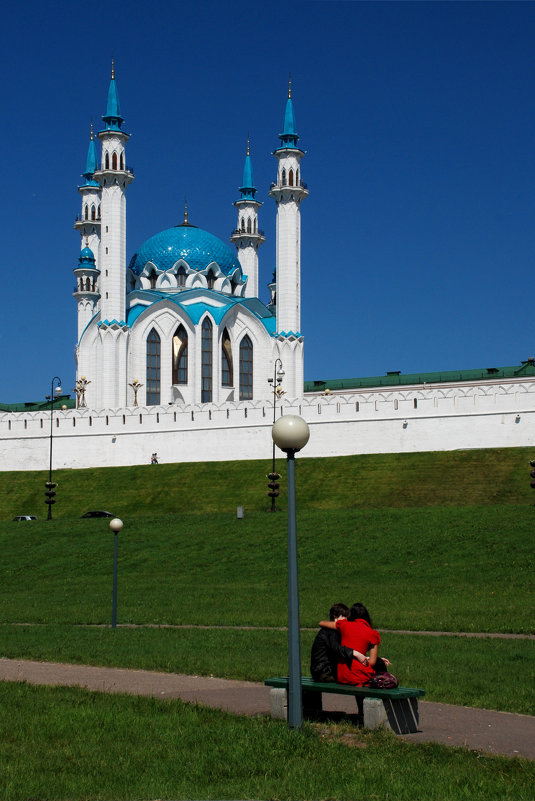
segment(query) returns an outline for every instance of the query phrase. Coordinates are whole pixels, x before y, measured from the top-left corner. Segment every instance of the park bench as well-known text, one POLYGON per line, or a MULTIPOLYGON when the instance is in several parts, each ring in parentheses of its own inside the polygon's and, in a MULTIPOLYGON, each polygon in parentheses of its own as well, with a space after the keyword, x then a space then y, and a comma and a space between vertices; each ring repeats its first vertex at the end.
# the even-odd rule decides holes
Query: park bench
MULTIPOLYGON (((426 694, 423 689, 400 687, 393 689, 378 689, 344 684, 316 682, 311 677, 302 677, 301 682, 304 717, 313 717, 322 712, 322 693, 336 694, 354 696, 357 700, 359 711, 363 717, 364 728, 373 729, 383 726, 390 727, 396 734, 404 734, 418 731, 419 718, 418 705, 418 698, 426 694)), ((272 718, 287 719, 287 707, 288 677, 267 678, 264 684, 270 687, 270 710, 272 718)))

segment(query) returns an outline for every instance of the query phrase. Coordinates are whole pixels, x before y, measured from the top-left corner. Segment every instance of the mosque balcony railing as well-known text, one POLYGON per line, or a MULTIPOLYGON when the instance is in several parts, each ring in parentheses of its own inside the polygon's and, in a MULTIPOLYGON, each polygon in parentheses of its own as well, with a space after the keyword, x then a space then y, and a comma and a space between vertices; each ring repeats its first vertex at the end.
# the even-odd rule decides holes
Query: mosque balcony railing
POLYGON ((270 189, 279 188, 287 188, 285 189, 300 188, 307 189, 308 187, 306 182, 302 181, 298 181, 293 184, 289 184, 288 182, 284 183, 272 182, 270 185, 270 189))
POLYGON ((97 222, 98 223, 102 222, 101 221, 101 217, 100 216, 93 218, 85 218, 79 215, 78 214, 75 218, 75 224, 78 223, 88 223, 88 224, 97 222))
POLYGON ((242 229, 236 228, 231 232, 231 236, 250 236, 257 235, 265 238, 265 233, 263 229, 259 229, 255 231, 247 231, 242 229))

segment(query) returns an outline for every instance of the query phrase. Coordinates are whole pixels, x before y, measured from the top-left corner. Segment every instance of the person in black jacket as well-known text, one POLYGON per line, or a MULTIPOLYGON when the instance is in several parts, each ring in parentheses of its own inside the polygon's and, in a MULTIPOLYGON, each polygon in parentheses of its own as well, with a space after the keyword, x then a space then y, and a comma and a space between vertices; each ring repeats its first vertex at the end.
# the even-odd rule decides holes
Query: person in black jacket
MULTIPOLYGON (((350 666, 353 659, 356 658, 362 662, 366 659, 365 655, 341 645, 341 636, 337 630, 322 628, 317 634, 311 649, 311 676, 315 681, 326 682, 337 682, 337 663, 343 662, 350 666)), ((349 608, 344 604, 339 603, 332 606, 329 612, 329 620, 334 621, 348 616, 349 608)))

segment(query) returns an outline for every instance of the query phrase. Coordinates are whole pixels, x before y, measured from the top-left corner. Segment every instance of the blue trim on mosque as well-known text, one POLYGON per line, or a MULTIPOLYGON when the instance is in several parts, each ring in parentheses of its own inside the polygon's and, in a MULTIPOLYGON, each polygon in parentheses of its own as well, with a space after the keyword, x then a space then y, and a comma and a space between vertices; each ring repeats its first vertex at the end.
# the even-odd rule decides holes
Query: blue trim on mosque
POLYGON ((207 312, 211 315, 215 323, 219 325, 229 310, 235 306, 240 305, 249 310, 263 325, 269 334, 273 335, 275 331, 276 318, 258 298, 241 298, 225 295, 221 293, 203 288, 188 290, 175 294, 160 292, 156 290, 135 290, 130 295, 132 304, 127 313, 127 324, 131 329, 135 322, 143 312, 152 310, 153 305, 166 301, 178 306, 189 319, 193 325, 197 325, 207 312), (207 303, 205 299, 207 294, 218 300, 218 306, 207 303), (146 306, 140 301, 150 298, 151 302, 146 306), (199 297, 199 301, 195 302, 194 297, 199 297))

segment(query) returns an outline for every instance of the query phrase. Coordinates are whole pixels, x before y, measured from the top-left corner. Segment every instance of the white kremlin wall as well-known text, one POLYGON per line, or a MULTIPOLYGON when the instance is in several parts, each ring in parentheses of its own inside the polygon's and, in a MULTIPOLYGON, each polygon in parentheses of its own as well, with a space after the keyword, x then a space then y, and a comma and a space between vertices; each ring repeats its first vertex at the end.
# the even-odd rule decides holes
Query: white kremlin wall
MULTIPOLYGON (((387 453, 530 446, 535 444, 535 378, 496 382, 458 383, 333 392, 329 395, 309 394, 303 399, 277 401, 277 413, 301 415, 311 426, 310 442, 299 456, 303 458, 372 453, 387 453)), ((271 431, 273 407, 269 400, 234 403, 129 408, 99 411, 88 409, 54 411, 53 469, 148 464, 153 452, 158 452, 160 463, 260 459, 270 458, 272 448, 271 431)), ((41 412, 0 413, 0 470, 49 469, 50 413, 41 412)))

